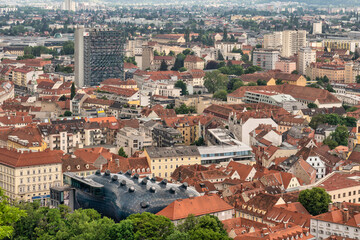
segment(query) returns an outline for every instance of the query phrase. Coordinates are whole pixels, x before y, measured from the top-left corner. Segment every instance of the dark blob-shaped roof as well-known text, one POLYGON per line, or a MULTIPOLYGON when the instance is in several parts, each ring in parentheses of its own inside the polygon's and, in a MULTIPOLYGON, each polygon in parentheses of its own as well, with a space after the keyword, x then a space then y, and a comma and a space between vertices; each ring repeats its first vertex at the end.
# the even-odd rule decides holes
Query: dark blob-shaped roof
POLYGON ((143 178, 139 178, 138 173, 131 177, 131 172, 112 174, 108 170, 103 174, 98 171, 93 175, 86 178, 82 178, 70 173, 65 174, 72 179, 72 184, 76 189, 76 203, 78 208, 92 208, 104 215, 112 218, 118 221, 124 219, 130 215, 135 213, 150 212, 155 214, 177 199, 183 199, 200 195, 195 189, 188 186, 187 183, 179 184, 168 183, 166 179, 157 183, 154 178, 150 179, 149 177, 143 178))

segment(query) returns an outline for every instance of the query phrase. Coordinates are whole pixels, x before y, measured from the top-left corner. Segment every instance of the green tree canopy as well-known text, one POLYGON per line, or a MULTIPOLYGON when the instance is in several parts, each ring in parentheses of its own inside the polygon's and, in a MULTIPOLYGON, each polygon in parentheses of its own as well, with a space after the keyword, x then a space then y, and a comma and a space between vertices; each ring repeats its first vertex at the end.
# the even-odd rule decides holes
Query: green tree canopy
POLYGON ((143 239, 152 240, 165 239, 169 236, 174 233, 175 227, 173 223, 167 218, 163 216, 159 216, 146 212, 143 213, 130 215, 127 220, 131 221, 134 229, 135 235, 134 233, 135 239, 143 239))
POLYGON ((76 94, 76 90, 74 82, 73 82, 71 86, 71 101, 73 99, 76 94))
POLYGON ((330 202, 331 204, 331 198, 329 194, 322 188, 314 188, 310 189, 307 189, 300 192, 299 197, 299 201, 306 209, 309 213, 315 216, 324 213, 328 211, 328 206, 330 202))
POLYGON ((314 103, 310 103, 306 106, 309 108, 318 108, 318 106, 314 103))
POLYGON ((26 216, 26 212, 24 210, 20 210, 18 207, 12 206, 9 204, 8 199, 5 195, 2 189, 0 187, 0 239, 9 238, 13 237, 14 229, 14 224, 20 220, 21 218, 26 216))
POLYGON ((330 137, 324 140, 324 144, 328 145, 331 149, 332 149, 340 145, 344 146, 348 146, 348 141, 349 133, 348 129, 344 126, 338 126, 333 133, 330 134, 330 137))
POLYGON ((213 93, 218 90, 225 89, 227 88, 228 78, 218 70, 214 70, 214 71, 205 73, 204 81, 204 85, 210 93, 213 93))
POLYGON ((165 61, 166 60, 162 60, 159 70, 160 71, 167 71, 168 70, 168 66, 165 61))
POLYGON ((125 152, 123 147, 120 147, 118 151, 118 155, 123 157, 127 158, 128 156, 125 152))
POLYGON ((213 98, 218 99, 224 101, 228 100, 227 99, 227 91, 223 89, 221 90, 216 91, 213 95, 213 98))
POLYGON ((188 93, 186 83, 185 84, 182 80, 178 80, 175 84, 174 86, 177 88, 180 88, 181 90, 181 95, 188 95, 188 93))
POLYGON ((264 80, 258 79, 256 83, 257 83, 258 86, 266 86, 267 84, 268 83, 264 80))
POLYGON ((181 107, 175 108, 176 115, 177 114, 184 114, 195 113, 196 111, 194 106, 191 106, 189 107, 184 104, 183 104, 181 105, 179 106, 181 107))

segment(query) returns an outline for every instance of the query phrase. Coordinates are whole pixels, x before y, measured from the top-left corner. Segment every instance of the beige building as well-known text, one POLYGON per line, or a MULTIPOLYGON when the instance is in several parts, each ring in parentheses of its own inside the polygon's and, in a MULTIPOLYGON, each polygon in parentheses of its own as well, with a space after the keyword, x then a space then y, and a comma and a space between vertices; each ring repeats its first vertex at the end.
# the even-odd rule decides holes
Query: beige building
POLYGON ((123 147, 123 148, 125 152, 129 157, 133 155, 136 151, 142 150, 143 148, 152 146, 152 138, 151 136, 146 134, 144 131, 140 131, 136 129, 129 127, 124 127, 118 131, 116 137, 117 137, 116 141, 118 149, 119 148, 123 147))
POLYGON ((328 77, 330 81, 339 82, 344 82, 345 76, 345 65, 340 64, 328 63, 311 63, 309 67, 307 67, 307 72, 306 74, 311 80, 315 80, 318 76, 320 78, 326 76, 328 77))
POLYGON ((282 43, 282 36, 283 36, 282 32, 275 32, 268 34, 264 35, 263 46, 266 49, 281 49, 282 43))
POLYGON ((358 181, 360 178, 360 172, 350 173, 333 172, 328 178, 324 181, 319 182, 318 187, 325 189, 327 193, 331 196, 332 203, 339 202, 343 202, 360 203, 360 182, 358 181))
POLYGON ((187 55, 184 61, 184 66, 187 70, 200 69, 202 69, 201 70, 205 68, 205 64, 204 60, 197 56, 191 55, 187 55))
POLYGON ((169 179, 176 168, 183 165, 188 165, 201 164, 201 157, 197 147, 195 146, 178 146, 176 147, 150 147, 145 149, 144 153, 147 159, 152 172, 153 176, 169 179))
POLYGON ((316 62, 316 51, 312 49, 309 47, 303 47, 299 49, 298 54, 297 69, 299 73, 300 74, 305 75, 307 67, 309 67, 311 63, 316 62))
POLYGON ((21 153, 20 151, 10 150, 4 148, 0 148, 0 188, 2 188, 11 201, 28 201, 41 200, 42 205, 46 205, 46 203, 50 193, 49 189, 54 186, 62 186, 63 182, 62 171, 62 163, 61 158, 62 152, 56 151, 30 152, 25 152, 21 153))
POLYGON ((285 30, 287 31, 283 31, 282 42, 281 56, 285 57, 289 57, 292 56, 297 53, 300 48, 306 46, 306 31, 304 30, 285 30))

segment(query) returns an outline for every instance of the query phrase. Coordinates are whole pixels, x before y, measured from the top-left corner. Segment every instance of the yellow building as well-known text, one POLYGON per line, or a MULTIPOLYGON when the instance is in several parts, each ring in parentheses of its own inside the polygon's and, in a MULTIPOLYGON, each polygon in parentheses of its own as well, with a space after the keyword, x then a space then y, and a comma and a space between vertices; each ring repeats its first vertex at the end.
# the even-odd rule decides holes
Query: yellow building
POLYGON ((328 77, 330 81, 343 82, 344 82, 345 78, 345 67, 343 64, 325 63, 311 63, 309 67, 307 69, 307 74, 306 74, 311 80, 315 80, 318 76, 320 78, 326 76, 328 77))
POLYGON ((34 71, 30 68, 16 68, 12 70, 12 80, 15 85, 27 87, 28 82, 33 79, 34 71))
POLYGON ((59 151, 27 152, 20 153, 20 151, 5 149, 7 148, 0 148, 0 188, 2 188, 11 201, 29 201, 40 200, 42 205, 47 205, 47 200, 50 196, 50 188, 56 186, 62 186, 63 182, 62 171, 62 162, 59 151))
POLYGON ((324 43, 323 41, 324 47, 325 47, 329 50, 327 51, 331 51, 331 49, 345 49, 354 52, 360 46, 360 42, 359 40, 341 39, 324 39, 324 43))
POLYGON ((150 147, 145 149, 144 153, 146 157, 151 170, 153 176, 169 179, 174 170, 178 167, 184 165, 188 165, 201 164, 201 157, 197 147, 195 146, 179 146, 175 147, 150 147))
POLYGON ((184 139, 185 145, 189 145, 193 143, 195 141, 199 139, 200 127, 200 122, 201 116, 186 116, 182 117, 175 117, 165 118, 164 121, 165 125, 166 125, 175 129, 179 131, 182 135, 184 139))
POLYGON ((28 126, 20 128, 16 128, 12 129, 9 132, 3 133, 7 135, 7 140, 6 145, 10 150, 10 148, 17 149, 27 149, 33 151, 43 151, 47 148, 47 144, 46 143, 42 138, 42 136, 39 130, 36 126, 28 126))

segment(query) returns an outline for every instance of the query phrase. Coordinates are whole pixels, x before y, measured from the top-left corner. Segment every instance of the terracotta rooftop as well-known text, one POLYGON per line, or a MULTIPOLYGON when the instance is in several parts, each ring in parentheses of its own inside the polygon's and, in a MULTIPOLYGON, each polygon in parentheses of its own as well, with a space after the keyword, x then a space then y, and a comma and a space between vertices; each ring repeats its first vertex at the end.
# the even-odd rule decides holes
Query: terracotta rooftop
POLYGON ((9 150, 5 148, 0 148, 0 163, 11 167, 19 167, 36 166, 40 165, 53 164, 62 163, 59 151, 54 151, 48 150, 40 152, 26 152, 22 153, 15 150, 9 150))
POLYGON ((214 194, 209 194, 211 195, 206 195, 202 196, 176 200, 155 215, 161 215, 166 217, 173 221, 183 219, 187 217, 191 214, 198 216, 226 211, 233 210, 233 207, 220 198, 219 196, 214 194))

